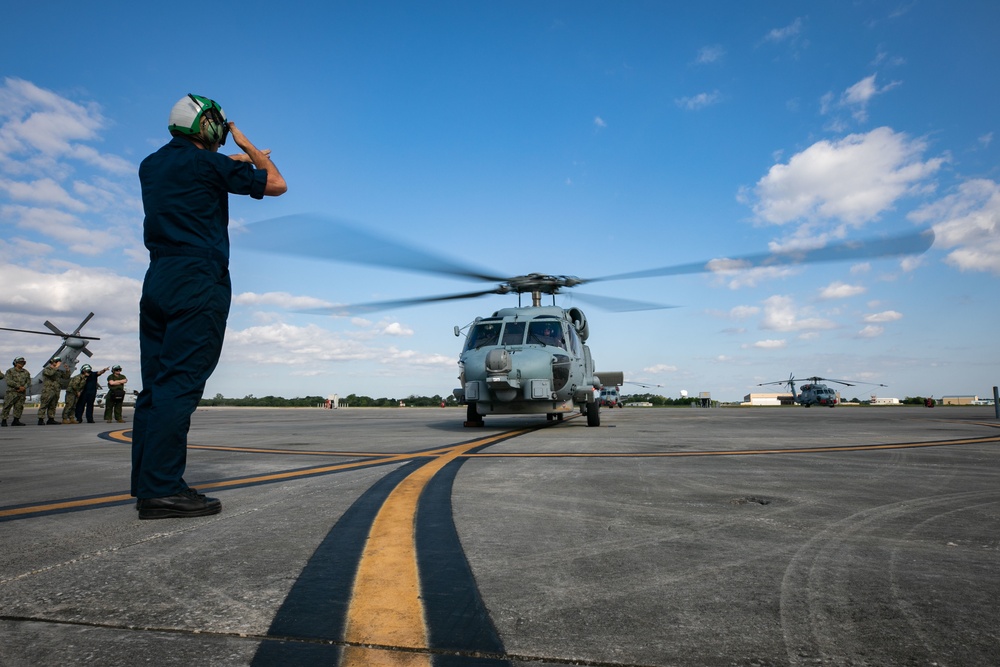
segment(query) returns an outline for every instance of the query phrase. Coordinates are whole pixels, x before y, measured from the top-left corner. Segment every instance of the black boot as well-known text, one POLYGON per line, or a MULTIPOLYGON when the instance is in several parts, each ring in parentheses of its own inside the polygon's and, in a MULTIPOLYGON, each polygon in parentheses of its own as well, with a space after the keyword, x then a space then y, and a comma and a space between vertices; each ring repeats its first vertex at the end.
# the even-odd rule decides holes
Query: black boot
POLYGON ((44 419, 39 418, 38 421, 38 425, 45 425, 45 423, 44 419))
POLYGON ((46 422, 47 425, 59 425, 59 422, 54 419, 50 417, 46 422))
POLYGON ((12 422, 11 426, 24 426, 25 424, 18 419, 20 418, 15 417, 12 422))
POLYGON ((2 422, 0 422, 0 426, 5 427, 7 427, 8 426, 7 419, 2 419, 2 422))

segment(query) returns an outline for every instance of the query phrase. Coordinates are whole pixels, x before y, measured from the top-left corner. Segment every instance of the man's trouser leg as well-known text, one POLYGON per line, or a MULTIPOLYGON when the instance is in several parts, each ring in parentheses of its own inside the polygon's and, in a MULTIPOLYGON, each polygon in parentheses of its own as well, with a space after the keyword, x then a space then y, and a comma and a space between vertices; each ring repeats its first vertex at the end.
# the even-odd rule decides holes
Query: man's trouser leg
POLYGON ((183 257, 167 257, 153 261, 146 275, 140 307, 140 346, 143 389, 136 403, 136 413, 133 419, 133 455, 132 494, 140 498, 157 498, 175 494, 187 487, 183 477, 186 466, 187 435, 191 416, 200 401, 207 380, 216 367, 221 351, 231 298, 231 288, 227 269, 211 260, 183 257))

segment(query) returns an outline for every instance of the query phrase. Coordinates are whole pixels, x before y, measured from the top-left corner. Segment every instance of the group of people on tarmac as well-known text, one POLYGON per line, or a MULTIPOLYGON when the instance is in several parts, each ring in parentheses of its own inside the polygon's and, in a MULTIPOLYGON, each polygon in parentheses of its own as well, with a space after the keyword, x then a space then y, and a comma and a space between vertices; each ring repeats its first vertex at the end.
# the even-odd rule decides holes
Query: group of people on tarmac
MULTIPOLYGON (((127 377, 122 374, 120 364, 95 371, 89 363, 83 365, 79 374, 71 378, 68 369, 62 368, 62 359, 53 356, 42 371, 42 386, 38 414, 38 425, 50 425, 82 423, 85 415, 87 423, 94 423, 94 407, 99 387, 98 378, 110 369, 112 373, 107 380, 108 389, 105 398, 105 421, 109 423, 114 419, 119 423, 124 423, 122 411, 126 390, 127 377), (66 389, 65 402, 60 422, 55 419, 60 392, 66 389)), ((3 375, 6 385, 0 426, 8 427, 8 417, 12 416, 11 426, 24 426, 20 419, 32 379, 30 374, 25 368, 26 362, 23 356, 13 359, 13 366, 3 375)))

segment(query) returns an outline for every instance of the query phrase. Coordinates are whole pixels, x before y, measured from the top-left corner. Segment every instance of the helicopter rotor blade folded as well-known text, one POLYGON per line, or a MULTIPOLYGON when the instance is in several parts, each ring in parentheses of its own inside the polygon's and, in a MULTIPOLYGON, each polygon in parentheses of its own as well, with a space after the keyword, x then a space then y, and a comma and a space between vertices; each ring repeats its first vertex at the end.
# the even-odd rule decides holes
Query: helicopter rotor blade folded
POLYGON ((247 249, 317 259, 386 267, 417 272, 462 277, 493 282, 504 282, 507 278, 498 276, 373 232, 323 214, 298 214, 258 221, 233 231, 233 245, 247 249))
POLYGON ((0 330, 5 331, 28 333, 42 335, 58 336, 64 338, 76 338, 86 340, 100 340, 100 338, 87 336, 66 334, 62 333, 48 332, 1 327, 0 330))
POLYGON ((617 274, 597 278, 581 279, 583 283, 702 273, 726 270, 741 270, 770 267, 882 258, 922 254, 932 246, 935 238, 934 231, 929 229, 924 231, 883 238, 842 242, 820 248, 791 250, 771 253, 759 253, 731 258, 723 258, 617 274))

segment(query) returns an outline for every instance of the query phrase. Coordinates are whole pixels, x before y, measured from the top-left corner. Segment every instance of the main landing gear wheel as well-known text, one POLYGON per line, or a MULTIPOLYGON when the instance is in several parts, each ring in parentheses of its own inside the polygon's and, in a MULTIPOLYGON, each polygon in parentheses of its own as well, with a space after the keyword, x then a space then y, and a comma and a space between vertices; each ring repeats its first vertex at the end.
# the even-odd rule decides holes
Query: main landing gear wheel
POLYGON ((466 427, 484 427, 484 421, 482 416, 478 414, 475 403, 467 403, 467 418, 463 425, 466 427))
POLYGON ((600 419, 599 404, 595 402, 591 404, 587 404, 587 423, 588 427, 596 427, 600 426, 600 419))

